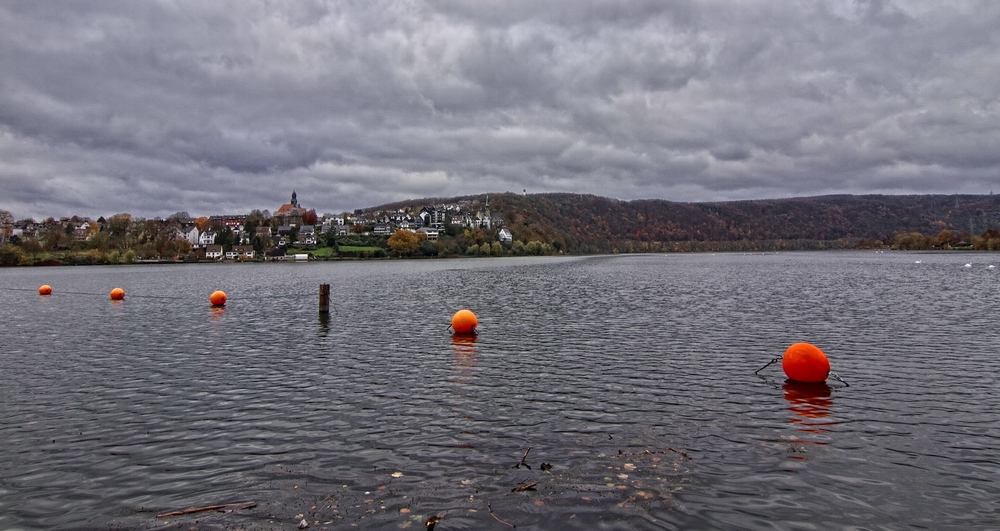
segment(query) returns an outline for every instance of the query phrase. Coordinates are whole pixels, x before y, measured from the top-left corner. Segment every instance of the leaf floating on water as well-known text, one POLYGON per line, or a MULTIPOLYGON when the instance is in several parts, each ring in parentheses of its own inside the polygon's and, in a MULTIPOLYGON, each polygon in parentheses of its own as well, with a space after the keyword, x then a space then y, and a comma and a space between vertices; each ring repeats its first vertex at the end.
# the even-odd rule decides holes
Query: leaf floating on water
POLYGON ((407 508, 402 508, 398 511, 403 514, 407 514, 411 512, 411 510, 407 508))
POLYGON ((433 531, 435 526, 447 513, 440 513, 437 515, 429 517, 425 523, 426 531, 433 531))
POLYGON ((629 463, 625 463, 623 467, 625 470, 629 471, 633 471, 637 468, 635 464, 629 463))
POLYGON ((404 474, 401 472, 397 472, 399 471, 391 473, 393 474, 390 475, 395 478, 403 477, 404 474))
POLYGON ((533 503, 537 506, 544 506, 544 501, 540 500, 537 500, 533 503))

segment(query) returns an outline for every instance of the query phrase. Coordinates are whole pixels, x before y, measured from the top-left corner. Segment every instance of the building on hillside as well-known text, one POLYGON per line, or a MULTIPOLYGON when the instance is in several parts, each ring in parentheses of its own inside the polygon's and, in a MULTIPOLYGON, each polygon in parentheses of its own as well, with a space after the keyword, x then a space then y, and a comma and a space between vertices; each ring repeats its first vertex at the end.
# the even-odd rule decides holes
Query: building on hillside
POLYGON ((233 247, 228 251, 225 254, 226 259, 231 260, 242 260, 253 259, 255 255, 255 251, 251 245, 238 245, 233 247))
POLYGON ((199 235, 198 244, 202 246, 206 246, 214 244, 217 237, 217 233, 212 231, 205 231, 199 235))
POLYGON ((92 225, 89 221, 85 221, 77 226, 73 229, 73 234, 74 240, 79 241, 87 241, 94 232, 92 225))
POLYGON ((428 241, 436 241, 439 237, 439 233, 438 229, 426 227, 423 227, 416 230, 419 233, 423 233, 428 241))
POLYGON ((302 217, 306 214, 306 210, 299 205, 296 192, 293 190, 290 203, 283 204, 272 216, 278 219, 279 225, 298 226, 302 224, 302 217))
POLYGON ((199 238, 200 234, 198 228, 194 225, 190 225, 192 226, 185 227, 181 229, 181 238, 182 238, 190 243, 192 247, 197 247, 199 244, 199 238))
POLYGON ((422 221, 422 225, 426 227, 432 227, 438 229, 443 229, 445 222, 447 211, 443 208, 436 208, 433 206, 424 206, 419 213, 419 217, 422 221))
POLYGON ((240 259, 251 260, 255 258, 255 251, 252 245, 241 245, 239 246, 235 246, 233 249, 238 252, 238 258, 240 259))
POLYGON ((223 247, 220 245, 207 245, 205 248, 205 254, 206 258, 211 259, 221 259, 223 256, 223 247))
POLYGON ((291 243, 292 227, 291 225, 282 225, 277 228, 277 244, 280 246, 285 246, 291 243))
POLYGON ((303 225, 299 230, 297 242, 304 245, 316 245, 315 225, 303 225))
POLYGON ((502 228, 498 233, 498 240, 502 243, 512 243, 513 241, 512 235, 510 231, 506 228, 502 228))
POLYGON ((242 231, 247 219, 247 215, 218 215, 214 216, 210 216, 209 219, 212 222, 217 222, 229 229, 235 232, 242 231))

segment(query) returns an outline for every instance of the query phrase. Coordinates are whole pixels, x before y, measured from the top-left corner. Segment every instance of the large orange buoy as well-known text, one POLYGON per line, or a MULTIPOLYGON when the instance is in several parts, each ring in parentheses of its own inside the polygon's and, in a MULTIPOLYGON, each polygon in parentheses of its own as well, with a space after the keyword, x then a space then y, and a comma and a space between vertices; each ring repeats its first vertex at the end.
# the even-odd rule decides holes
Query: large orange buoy
POLYGON ((113 300, 123 300, 125 296, 125 291, 121 288, 113 288, 110 293, 110 298, 113 300))
POLYGON ((451 326, 455 333, 475 333, 478 322, 476 315, 471 311, 467 309, 462 309, 455 313, 451 322, 451 326))
POLYGON ((830 373, 830 364, 825 354, 817 347, 808 343, 797 343, 792 345, 786 350, 782 359, 782 367, 787 377, 791 380, 799 382, 811 383, 824 382, 830 373))
POLYGON ((47 285, 41 285, 43 286, 39 287, 38 292, 41 295, 51 295, 52 291, 52 290, 51 286, 47 285))
POLYGON ((222 291, 214 291, 210 297, 210 301, 213 306, 223 306, 226 304, 227 298, 226 294, 222 291))

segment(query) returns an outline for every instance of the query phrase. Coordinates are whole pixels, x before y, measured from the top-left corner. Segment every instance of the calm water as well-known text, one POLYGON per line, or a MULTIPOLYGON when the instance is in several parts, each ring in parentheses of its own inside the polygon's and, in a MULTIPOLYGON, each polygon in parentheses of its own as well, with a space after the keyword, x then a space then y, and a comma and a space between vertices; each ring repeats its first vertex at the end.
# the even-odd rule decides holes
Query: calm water
POLYGON ((676 529, 999 529, 1000 520, 1000 398, 997 311, 1000 294, 1000 254, 830 253, 763 255, 660 255, 572 258, 0 269, 0 529, 292 529, 305 518, 313 529, 422 529, 429 516, 444 514, 436 529, 676 529), (753 373, 798 340, 820 345, 849 386, 788 386, 778 365, 753 373), (475 341, 449 335, 450 315, 465 306, 479 315, 481 333, 475 341), (185 508, 254 501, 255 508, 156 519, 156 515, 185 508), (323 321, 316 311, 317 285, 332 284, 332 313, 323 321), (218 288, 230 295, 225 310, 211 309, 207 296, 218 288), (106 295, 114 286, 126 289, 126 301, 113 304, 106 295), (53 285, 52 297, 37 296, 40 284, 53 285), (535 481, 534 490, 511 491, 535 481))

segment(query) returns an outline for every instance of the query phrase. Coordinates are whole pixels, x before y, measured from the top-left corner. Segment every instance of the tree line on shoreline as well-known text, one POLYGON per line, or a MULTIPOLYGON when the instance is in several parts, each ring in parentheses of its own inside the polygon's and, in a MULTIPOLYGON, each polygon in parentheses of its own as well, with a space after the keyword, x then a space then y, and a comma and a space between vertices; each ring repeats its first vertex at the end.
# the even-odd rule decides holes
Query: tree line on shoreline
MULTIPOLYGON (((513 239, 501 242, 494 231, 447 226, 435 242, 406 230, 389 236, 320 234, 315 245, 295 250, 327 258, 435 257, 672 252, 757 252, 791 250, 862 249, 932 250, 937 249, 1000 250, 1000 196, 984 195, 851 196, 847 195, 709 203, 684 203, 661 200, 624 201, 582 194, 545 194, 523 195, 506 193, 489 195, 492 208, 501 213, 513 239)), ((38 237, 28 239, 9 236, 14 217, 0 210, 0 265, 91 264, 131 263, 144 258, 183 258, 192 256, 191 244, 175 237, 177 220, 137 219, 122 214, 87 225, 92 233, 83 238, 74 237, 69 225, 50 219, 42 223, 38 237)), ((424 199, 374 207, 371 211, 414 208, 441 200, 424 199)), ((234 236, 224 227, 216 227, 224 241, 234 236)), ((466 196, 472 200, 482 200, 482 196, 466 196)))
MULTIPOLYGON (((127 264, 145 261, 216 261, 206 258, 205 247, 196 248, 181 235, 183 223, 174 216, 165 220, 133 218, 126 213, 93 222, 82 218, 50 219, 41 222, 32 237, 8 236, 0 246, 0 266, 59 265, 104 265, 127 264)), ((555 254, 555 250, 550 244, 538 241, 512 241, 501 244, 494 232, 481 228, 466 228, 450 226, 434 241, 428 241, 425 233, 401 230, 390 236, 373 234, 371 224, 360 224, 349 234, 338 234, 334 228, 317 234, 315 243, 279 245, 271 238, 258 236, 256 229, 273 224, 258 211, 252 211, 241 231, 235 231, 225 225, 223 221, 204 218, 195 221, 199 230, 214 232, 214 245, 229 250, 240 244, 251 246, 256 254, 254 260, 279 259, 287 254, 307 254, 314 259, 374 259, 392 257, 522 256, 555 254)), ((294 242, 297 227, 293 227, 289 239, 294 242)))

